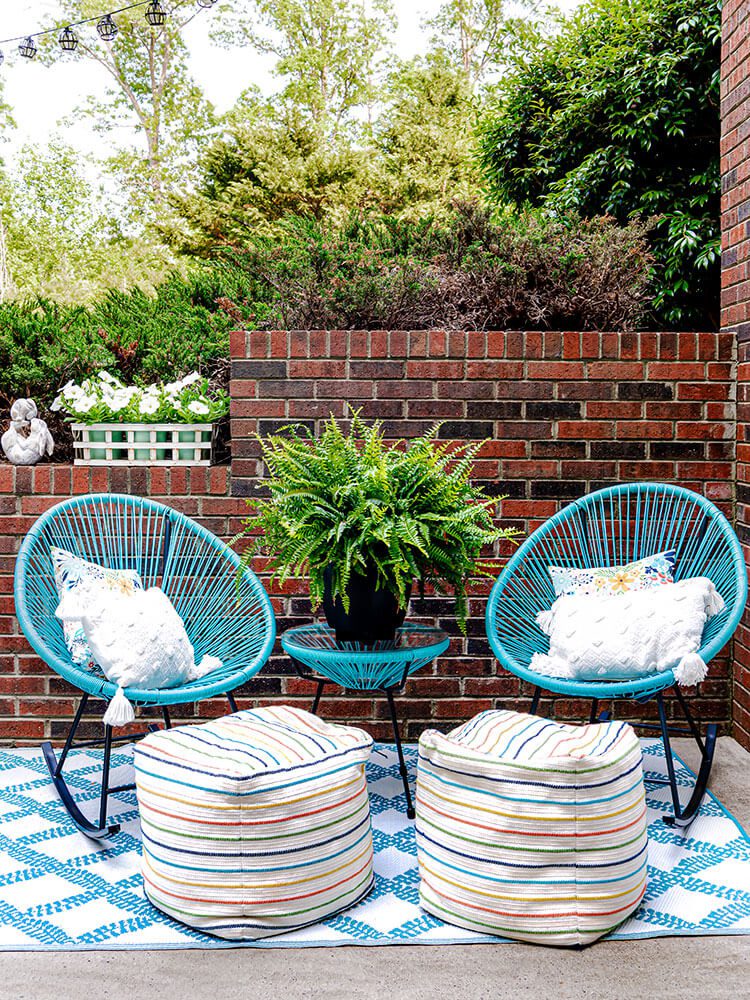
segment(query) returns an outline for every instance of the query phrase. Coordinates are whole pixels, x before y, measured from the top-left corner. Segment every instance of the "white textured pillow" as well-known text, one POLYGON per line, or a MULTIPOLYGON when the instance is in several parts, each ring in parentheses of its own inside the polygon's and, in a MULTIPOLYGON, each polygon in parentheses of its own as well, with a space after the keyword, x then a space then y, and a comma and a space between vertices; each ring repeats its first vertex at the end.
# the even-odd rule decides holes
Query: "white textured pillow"
POLYGON ((559 597, 549 610, 540 612, 535 620, 551 640, 548 654, 535 653, 531 661, 531 669, 548 676, 585 680, 611 680, 636 678, 673 668, 679 684, 695 684, 705 678, 707 666, 697 654, 706 620, 724 609, 724 602, 711 580, 699 577, 652 589, 632 592, 617 596, 581 595, 559 597))
POLYGON ((222 662, 213 656, 204 656, 200 664, 196 664, 194 650, 181 619, 169 599, 160 589, 155 587, 126 594, 115 592, 95 583, 86 588, 80 587, 64 594, 55 614, 65 622, 80 622, 95 660, 109 680, 118 685, 118 692, 109 704, 104 720, 108 725, 122 725, 134 719, 134 710, 121 690, 126 687, 137 687, 150 689, 170 687, 199 678, 220 666, 222 662))

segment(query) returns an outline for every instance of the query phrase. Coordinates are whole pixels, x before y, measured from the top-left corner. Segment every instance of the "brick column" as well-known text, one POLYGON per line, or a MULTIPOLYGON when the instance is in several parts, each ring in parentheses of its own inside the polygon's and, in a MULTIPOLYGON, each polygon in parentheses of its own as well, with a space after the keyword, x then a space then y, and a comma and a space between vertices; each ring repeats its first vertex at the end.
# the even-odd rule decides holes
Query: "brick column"
MULTIPOLYGON (((737 387, 736 519, 738 532, 750 565, 750 11, 746 0, 725 0, 723 11, 722 84, 721 99, 722 133, 721 147, 722 201, 722 328, 733 333, 736 340, 738 356, 737 387)), ((734 650, 733 702, 733 731, 736 738, 750 749, 750 616, 746 613, 735 637, 734 650)))

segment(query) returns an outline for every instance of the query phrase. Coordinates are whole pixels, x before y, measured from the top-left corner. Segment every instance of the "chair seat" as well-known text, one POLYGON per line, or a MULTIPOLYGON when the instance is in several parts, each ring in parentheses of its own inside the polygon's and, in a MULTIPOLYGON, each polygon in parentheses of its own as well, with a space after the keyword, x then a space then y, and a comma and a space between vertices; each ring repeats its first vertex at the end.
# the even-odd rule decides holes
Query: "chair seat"
POLYGON ((189 726, 153 733, 138 744, 135 751, 136 783, 143 838, 143 873, 145 893, 154 906, 188 926, 228 939, 258 939, 315 923, 360 901, 373 885, 373 851, 368 797, 364 769, 373 740, 360 729, 327 723, 302 710, 281 706, 244 711, 200 726, 189 726))
POLYGON ((428 729, 420 739, 417 785, 417 846, 421 880, 419 897, 425 909, 447 922, 485 933, 554 945, 587 944, 612 930, 636 909, 645 891, 647 846, 645 798, 639 741, 629 724, 608 722, 575 727, 524 714, 504 711, 485 712, 446 735, 428 729))

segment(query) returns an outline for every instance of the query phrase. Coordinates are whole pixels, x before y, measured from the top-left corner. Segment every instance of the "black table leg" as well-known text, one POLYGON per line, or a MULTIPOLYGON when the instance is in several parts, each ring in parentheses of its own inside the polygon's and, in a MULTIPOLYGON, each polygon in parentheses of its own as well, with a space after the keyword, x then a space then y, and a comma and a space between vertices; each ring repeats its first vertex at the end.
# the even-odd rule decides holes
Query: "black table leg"
POLYGON ((326 682, 323 678, 317 681, 317 689, 311 709, 312 714, 317 714, 319 705, 326 682))
POLYGON ((415 819, 415 811, 412 802, 407 769, 403 753, 398 722, 392 688, 384 688, 389 707, 391 722, 399 760, 399 768, 403 783, 407 806, 407 817, 411 819, 415 819))

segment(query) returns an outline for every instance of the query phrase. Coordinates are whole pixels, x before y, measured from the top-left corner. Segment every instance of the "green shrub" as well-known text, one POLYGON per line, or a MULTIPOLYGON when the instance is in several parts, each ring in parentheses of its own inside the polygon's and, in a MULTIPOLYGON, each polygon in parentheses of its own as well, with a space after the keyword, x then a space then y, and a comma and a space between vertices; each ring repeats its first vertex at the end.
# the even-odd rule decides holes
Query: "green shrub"
POLYGON ((300 217, 285 222, 281 237, 256 237, 245 247, 227 251, 221 268, 228 281, 242 288, 242 294, 222 303, 238 322, 260 328, 417 329, 433 328, 466 329, 629 329, 635 327, 650 304, 648 287, 652 260, 647 247, 647 226, 634 221, 622 227, 603 217, 584 221, 572 215, 557 218, 507 212, 495 219, 477 205, 460 205, 446 221, 409 221, 380 216, 353 216, 340 228, 300 217))
POLYGON ((0 305, 0 394, 6 403, 19 395, 32 395, 41 405, 49 405, 57 390, 70 379, 79 380, 104 368, 143 385, 158 380, 169 382, 195 369, 225 385, 227 378, 228 332, 234 321, 215 303, 223 291, 214 273, 205 271, 186 279, 173 275, 150 296, 137 289, 129 292, 109 291, 103 300, 90 307, 67 307, 45 300, 0 305))
POLYGON ((562 22, 560 33, 551 38, 541 37, 516 70, 504 76, 482 117, 480 129, 481 159, 491 190, 501 201, 545 207, 554 213, 574 211, 586 216, 608 214, 623 223, 635 216, 657 219, 651 235, 655 261, 653 323, 676 328, 718 326, 720 169, 719 164, 719 83, 721 11, 720 0, 588 0, 562 22))

